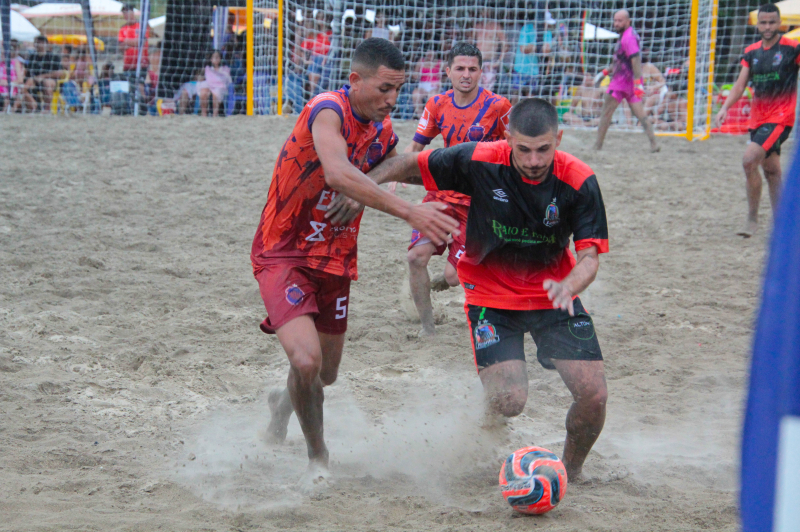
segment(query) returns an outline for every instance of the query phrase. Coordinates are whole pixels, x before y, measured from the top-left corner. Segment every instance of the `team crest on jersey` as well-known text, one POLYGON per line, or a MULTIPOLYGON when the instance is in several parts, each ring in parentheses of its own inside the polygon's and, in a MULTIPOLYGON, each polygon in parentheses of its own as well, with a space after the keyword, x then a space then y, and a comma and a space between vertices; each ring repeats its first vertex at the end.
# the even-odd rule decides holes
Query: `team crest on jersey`
POLYGON ((483 139, 485 135, 485 131, 484 127, 479 124, 476 124, 471 126, 467 133, 467 137, 468 141, 473 142, 479 142, 483 139))
POLYGON ((783 57, 781 52, 779 51, 773 56, 772 65, 774 66, 778 66, 781 62, 783 57))
POLYGON ((499 342, 500 340, 495 327, 486 320, 480 320, 477 324, 474 330, 475 348, 477 350, 486 348, 499 342))
POLYGON ((296 305, 300 303, 305 295, 301 288, 294 284, 286 288, 285 292, 286 296, 286 300, 292 305, 296 305))
POLYGON ((552 227, 556 225, 560 222, 559 215, 559 210, 556 204, 556 198, 553 198, 552 202, 547 206, 545 216, 543 223, 548 227, 552 227))
POLYGON ((382 158, 383 154, 383 146, 377 138, 368 148, 367 153, 367 162, 370 167, 374 165, 382 158))

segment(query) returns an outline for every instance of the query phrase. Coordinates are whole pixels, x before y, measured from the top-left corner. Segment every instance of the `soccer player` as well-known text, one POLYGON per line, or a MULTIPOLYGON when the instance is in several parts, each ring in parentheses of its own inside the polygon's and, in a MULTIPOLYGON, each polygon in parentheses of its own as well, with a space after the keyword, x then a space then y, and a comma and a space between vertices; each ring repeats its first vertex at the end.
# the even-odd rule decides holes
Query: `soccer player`
POLYGON ((762 178, 758 166, 763 168, 765 178, 768 184, 771 203, 774 212, 778 205, 782 182, 780 159, 781 144, 789 137, 795 118, 797 79, 800 60, 800 49, 797 42, 782 36, 779 32, 781 23, 779 9, 774 3, 760 6, 757 17, 757 27, 762 39, 746 48, 741 60, 741 72, 722 107, 715 118, 717 128, 725 120, 728 111, 741 97, 749 81, 754 91, 749 123, 751 141, 746 147, 743 159, 749 210, 745 225, 737 234, 746 238, 751 237, 758 228, 758 212, 762 189, 762 178))
MULTIPOLYGON (((502 139, 505 132, 511 104, 507 99, 479 86, 482 70, 482 53, 473 43, 458 43, 450 50, 446 72, 454 88, 428 100, 411 144, 406 148, 405 152, 421 152, 440 133, 446 147, 470 141, 489 142, 502 139)), ((427 266, 433 254, 440 255, 448 248, 448 258, 443 277, 435 282, 435 288, 440 290, 459 284, 456 270, 458 261, 464 250, 464 238, 470 201, 468 196, 452 191, 427 193, 422 202, 445 202, 448 206, 447 213, 459 221, 461 236, 455 238, 447 245, 435 246, 428 237, 415 230, 412 234, 407 256, 410 273, 409 279, 412 298, 418 311, 422 325, 420 336, 435 335, 435 329, 431 296, 431 283, 427 266)))
POLYGON ((356 279, 356 242, 361 214, 359 210, 346 221, 332 225, 327 212, 328 205, 338 193, 403 219, 413 227, 423 231, 438 245, 446 242, 447 234, 457 230, 457 222, 442 212, 446 207, 440 204, 413 205, 381 189, 364 173, 385 158, 395 156, 396 139, 389 116, 405 79, 404 58, 396 47, 384 39, 370 38, 358 46, 353 56, 349 84, 337 91, 319 94, 306 105, 289 137, 281 149, 275 165, 268 197, 252 244, 251 260, 268 316, 261 325, 263 332, 276 334, 289 359, 290 367, 286 390, 272 392, 268 398, 272 415, 267 433, 273 442, 283 442, 292 411, 296 413, 307 443, 310 477, 317 480, 327 474, 328 454, 323 435, 323 386, 335 382, 342 353, 348 313, 350 281, 356 279))
POLYGON ((623 100, 627 100, 632 112, 641 123, 650 142, 651 152, 656 152, 660 149, 657 145, 652 125, 647 117, 642 99, 645 94, 640 51, 639 38, 632 26, 629 12, 623 9, 615 13, 613 20, 614 30, 621 33, 613 60, 612 79, 604 96, 603 108, 598 129, 598 134, 594 149, 598 150, 602 148, 607 131, 610 125, 612 116, 617 107, 623 100))
POLYGON ((398 156, 377 167, 370 175, 379 183, 395 180, 424 185, 427 190, 453 190, 471 197, 466 239, 466 252, 459 262, 458 275, 466 293, 466 313, 471 332, 474 358, 490 412, 512 417, 522 413, 529 392, 522 336, 529 331, 537 347, 537 358, 544 368, 556 369, 575 399, 566 417, 567 434, 562 458, 571 479, 579 477, 585 460, 604 425, 607 393, 603 361, 593 322, 577 297, 595 278, 599 265, 599 253, 608 252, 606 213, 597 180, 589 166, 574 157, 556 150, 561 140, 556 109, 548 101, 534 98, 521 101, 512 108, 506 140, 489 143, 465 143, 454 147, 398 156), (569 250, 570 234, 575 242, 577 261, 569 250))

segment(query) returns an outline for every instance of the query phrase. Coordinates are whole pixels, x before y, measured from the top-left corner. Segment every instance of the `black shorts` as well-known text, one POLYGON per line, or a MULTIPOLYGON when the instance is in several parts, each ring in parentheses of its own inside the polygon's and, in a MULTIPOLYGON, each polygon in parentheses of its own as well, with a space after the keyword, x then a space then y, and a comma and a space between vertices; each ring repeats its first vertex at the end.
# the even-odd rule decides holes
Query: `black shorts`
POLYGON ((750 130, 750 135, 751 141, 760 145, 766 152, 767 158, 773 153, 780 155, 781 144, 787 140, 793 127, 771 123, 767 123, 759 126, 758 128, 750 130))
POLYGON ((537 347, 537 357, 541 365, 547 369, 556 369, 551 359, 599 361, 603 360, 592 319, 582 305, 580 299, 576 298, 573 302, 575 316, 571 317, 568 312, 557 309, 533 310, 507 310, 467 305, 467 315, 470 326, 475 363, 479 370, 494 364, 509 360, 525 360, 523 341, 525 333, 529 331, 537 347))

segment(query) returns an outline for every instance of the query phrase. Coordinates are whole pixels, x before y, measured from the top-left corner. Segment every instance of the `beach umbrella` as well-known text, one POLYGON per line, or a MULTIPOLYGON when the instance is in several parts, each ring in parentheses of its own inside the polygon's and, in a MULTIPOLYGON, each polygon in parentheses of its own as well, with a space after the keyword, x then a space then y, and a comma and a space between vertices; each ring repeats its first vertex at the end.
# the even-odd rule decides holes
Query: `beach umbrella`
MULTIPOLYGON (((780 9, 781 21, 782 26, 789 26, 800 25, 800 0, 785 0, 774 4, 780 9)), ((748 23, 751 25, 756 25, 758 11, 757 9, 750 12, 748 23)))
POLYGON ((10 13, 10 18, 11 38, 23 42, 32 42, 36 36, 40 35, 39 30, 19 13, 12 10, 10 13))
MULTIPOLYGON (((76 34, 85 33, 84 15, 82 11, 81 3, 64 3, 46 2, 30 8, 20 13, 27 19, 40 31, 45 35, 56 34, 76 34)), ((94 36, 107 37, 116 37, 120 28, 125 22, 122 12, 123 3, 115 0, 89 0, 88 2, 94 28, 94 36)), ((136 14, 139 14, 138 10, 134 10, 136 14)))

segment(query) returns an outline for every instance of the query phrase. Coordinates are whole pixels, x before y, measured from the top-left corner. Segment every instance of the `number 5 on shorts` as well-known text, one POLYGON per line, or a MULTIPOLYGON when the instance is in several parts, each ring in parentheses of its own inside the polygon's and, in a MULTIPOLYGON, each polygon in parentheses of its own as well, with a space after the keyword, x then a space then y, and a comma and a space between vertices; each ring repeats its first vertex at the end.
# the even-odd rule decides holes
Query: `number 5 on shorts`
POLYGON ((338 311, 335 316, 336 319, 342 319, 346 318, 347 314, 347 296, 339 298, 336 299, 336 310, 338 311))

